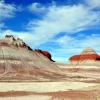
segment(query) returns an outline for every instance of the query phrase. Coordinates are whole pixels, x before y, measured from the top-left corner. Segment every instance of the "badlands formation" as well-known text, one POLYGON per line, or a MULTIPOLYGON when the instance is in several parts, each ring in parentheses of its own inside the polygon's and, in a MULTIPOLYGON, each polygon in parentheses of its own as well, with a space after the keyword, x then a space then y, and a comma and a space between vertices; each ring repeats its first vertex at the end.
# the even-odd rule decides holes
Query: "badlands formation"
POLYGON ((80 55, 76 55, 69 58, 69 59, 72 64, 81 65, 85 65, 94 66, 92 65, 96 66, 100 66, 100 57, 94 50, 90 48, 86 48, 85 51, 84 49, 80 55))
POLYGON ((80 55, 76 55, 69 58, 69 62, 65 63, 58 63, 53 61, 52 58, 51 54, 49 52, 37 49, 36 50, 32 50, 32 48, 27 45, 24 41, 18 38, 16 38, 11 35, 6 35, 5 38, 0 40, 0 100, 100 100, 100 57, 94 50, 90 48, 86 48, 80 55))
POLYGON ((84 49, 80 55, 76 55, 69 58, 69 62, 68 62, 65 64, 60 64, 53 61, 52 58, 51 54, 49 52, 37 49, 33 50, 32 49, 32 48, 27 45, 24 41, 19 38, 15 38, 14 36, 10 35, 6 35, 5 38, 0 40, 0 81, 55 81, 70 80, 77 79, 77 81, 81 81, 81 80, 85 81, 86 80, 90 81, 90 79, 93 80, 97 80, 97 78, 100 78, 100 73, 99 75, 100 69, 100 56, 92 49, 90 48, 86 48, 85 51, 84 49), (72 77, 74 78, 71 78, 72 77))
POLYGON ((52 61, 51 56, 48 52, 45 52, 37 50, 33 51, 24 41, 18 38, 17 39, 15 38, 11 35, 6 35, 5 38, 0 40, 0 81, 29 81, 27 80, 36 81, 43 81, 57 79, 59 80, 62 76, 61 71, 57 65, 52 61))
POLYGON ((100 82, 100 57, 94 50, 90 48, 88 48, 84 49, 81 53, 82 54, 76 55, 75 55, 69 58, 69 61, 66 63, 61 64, 63 63, 57 63, 59 67, 63 70, 63 73, 64 71, 66 75, 69 76, 69 80, 73 80, 71 81, 75 80, 79 81, 92 82, 100 82))
POLYGON ((52 58, 51 54, 49 52, 37 49, 33 50, 22 40, 19 38, 15 38, 14 36, 10 35, 6 35, 5 38, 0 40, 0 81, 58 81, 67 80, 71 81, 75 80, 80 81, 100 81, 100 57, 94 50, 90 48, 85 48, 87 49, 83 50, 81 54, 70 57, 68 62, 64 64, 60 63, 60 64, 53 61, 52 58))

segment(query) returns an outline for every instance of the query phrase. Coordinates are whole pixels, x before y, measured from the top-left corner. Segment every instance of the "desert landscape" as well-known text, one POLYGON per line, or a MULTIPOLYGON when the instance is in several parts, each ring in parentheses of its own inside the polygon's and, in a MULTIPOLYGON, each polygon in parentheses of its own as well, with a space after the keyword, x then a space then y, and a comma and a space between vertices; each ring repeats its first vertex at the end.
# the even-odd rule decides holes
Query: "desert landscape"
POLYGON ((34 82, 36 83, 31 82, 25 83, 25 82, 23 83, 1 83, 0 86, 5 86, 6 84, 6 87, 4 88, 0 87, 0 91, 3 91, 1 92, 0 93, 0 100, 23 100, 21 99, 30 100, 99 100, 100 98, 100 85, 97 83, 91 83, 75 82, 41 82, 43 83, 39 82, 34 82))
POLYGON ((17 39, 11 35, 6 35, 5 38, 0 40, 0 100, 51 100, 100 100, 100 57, 94 50, 90 48, 85 48, 87 49, 83 50, 81 54, 70 57, 68 62, 64 63, 58 63, 52 60, 52 57, 50 53, 46 51, 40 50, 39 49, 33 50, 22 40, 18 38, 19 39, 17 39))
POLYGON ((0 0, 0 100, 100 100, 100 0, 0 0))

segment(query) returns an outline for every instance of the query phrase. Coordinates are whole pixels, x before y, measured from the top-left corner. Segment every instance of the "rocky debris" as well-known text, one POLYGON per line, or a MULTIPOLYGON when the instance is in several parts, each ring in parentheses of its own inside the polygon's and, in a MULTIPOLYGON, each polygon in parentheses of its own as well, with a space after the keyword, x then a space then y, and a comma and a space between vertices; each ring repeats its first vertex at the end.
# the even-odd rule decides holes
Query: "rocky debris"
POLYGON ((24 47, 26 44, 23 42, 24 41, 18 38, 17 39, 12 35, 6 35, 4 39, 2 40, 9 45, 12 45, 20 47, 20 46, 24 47))
POLYGON ((51 61, 55 62, 56 61, 52 60, 52 57, 50 53, 49 52, 38 49, 36 49, 32 52, 37 52, 42 54, 46 57, 51 61))
MULTIPOLYGON (((23 81, 25 80, 40 81, 56 79, 60 79, 58 78, 62 77, 62 71, 59 69, 57 65, 48 59, 47 56, 43 56, 45 55, 38 53, 40 52, 33 52, 29 46, 22 40, 18 38, 17 39, 11 35, 6 35, 5 38, 0 40, 0 81, 3 80, 8 81, 6 80, 10 81, 17 80, 23 81)), ((49 55, 48 57, 51 55, 49 54, 47 55, 49 55)))
POLYGON ((94 50, 90 48, 86 48, 85 51, 84 49, 80 55, 75 55, 69 58, 71 59, 68 60, 73 61, 80 61, 89 60, 100 61, 100 57, 94 50))
POLYGON ((6 35, 5 38, 0 40, 0 45, 1 45, 5 46, 3 45, 8 46, 13 46, 26 48, 30 50, 32 50, 22 39, 18 38, 16 38, 12 35, 6 35))

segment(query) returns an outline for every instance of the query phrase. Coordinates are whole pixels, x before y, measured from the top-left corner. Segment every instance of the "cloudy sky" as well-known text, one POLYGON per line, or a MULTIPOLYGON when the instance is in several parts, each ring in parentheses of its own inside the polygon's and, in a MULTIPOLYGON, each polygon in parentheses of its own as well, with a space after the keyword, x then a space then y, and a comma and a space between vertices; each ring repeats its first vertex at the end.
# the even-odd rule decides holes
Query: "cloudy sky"
POLYGON ((79 54, 84 48, 89 47, 93 48, 94 49, 100 54, 100 0, 0 0, 0 38, 4 36, 6 34, 11 34, 17 37, 21 38, 29 45, 34 49, 40 49, 49 51, 52 55, 54 60, 62 62, 66 62, 70 56, 77 54, 79 54))

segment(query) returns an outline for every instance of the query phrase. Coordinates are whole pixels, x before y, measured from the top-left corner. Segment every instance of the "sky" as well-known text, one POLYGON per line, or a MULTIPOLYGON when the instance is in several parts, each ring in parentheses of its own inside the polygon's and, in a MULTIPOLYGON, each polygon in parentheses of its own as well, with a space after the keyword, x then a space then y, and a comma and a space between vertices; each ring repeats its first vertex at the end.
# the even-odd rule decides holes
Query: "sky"
POLYGON ((74 55, 80 54, 80 52, 84 49, 88 47, 93 48, 99 55, 100 53, 100 0, 0 0, 0 38, 4 37, 5 34, 10 34, 16 36, 14 37, 19 37, 25 41, 31 48, 35 49, 39 49, 48 51, 51 53, 54 60, 60 62, 67 62, 69 58, 70 57, 74 55))

